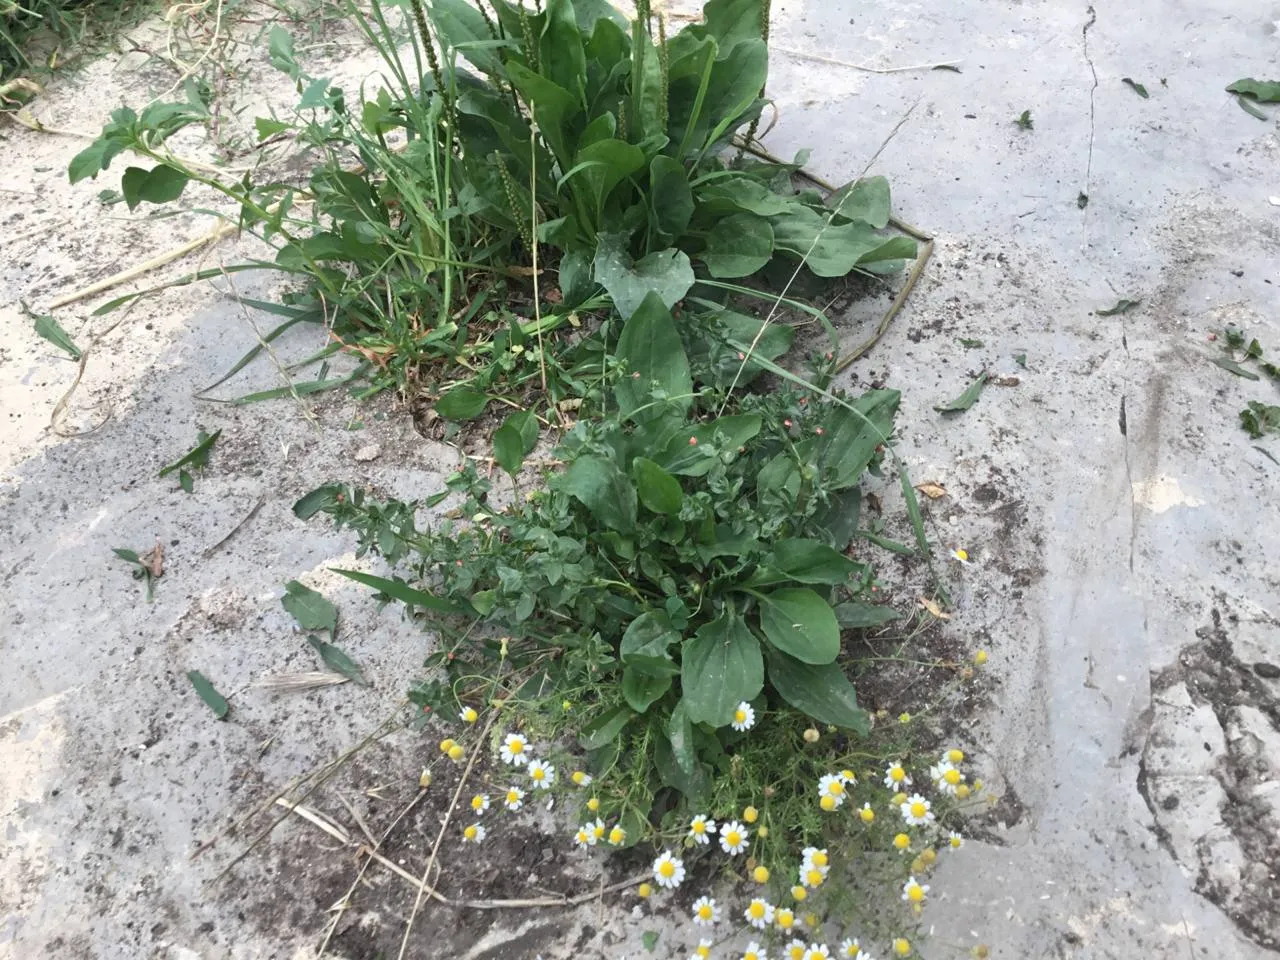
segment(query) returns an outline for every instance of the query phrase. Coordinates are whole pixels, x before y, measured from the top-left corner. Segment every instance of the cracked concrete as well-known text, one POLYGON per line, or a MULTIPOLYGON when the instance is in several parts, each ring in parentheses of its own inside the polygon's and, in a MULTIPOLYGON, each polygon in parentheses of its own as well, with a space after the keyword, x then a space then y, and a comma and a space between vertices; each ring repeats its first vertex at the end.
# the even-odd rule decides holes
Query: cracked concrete
MULTIPOLYGON (((1086 32, 1077 4, 960 0, 945 7, 898 0, 853 9, 837 0, 775 0, 773 34, 779 47, 888 67, 963 58, 962 72, 869 73, 777 55, 770 83, 780 116, 766 143, 780 155, 811 145, 814 169, 836 183, 860 171, 913 101, 921 104, 871 169, 890 177, 901 217, 936 233, 940 249, 906 311, 849 379, 903 388, 902 444, 915 476, 944 483, 950 496, 925 505, 940 540, 968 548, 975 563, 954 573, 955 638, 992 649, 993 703, 967 733, 1000 800, 989 827, 936 875, 921 951, 932 958, 984 941, 996 958, 1258 958, 1275 952, 1274 850, 1277 629, 1280 470, 1238 430, 1236 414, 1250 398, 1274 402, 1274 386, 1237 379, 1211 364, 1213 331, 1236 324, 1280 354, 1280 224, 1277 129, 1242 113, 1222 89, 1240 76, 1271 76, 1280 57, 1276 2, 1153 0, 1098 6, 1086 32), (944 420, 931 411, 984 369, 1018 384, 987 390, 971 412, 944 420), (1095 316, 1122 296, 1144 301, 1132 314, 1095 316), (1088 207, 1076 206, 1085 149, 1088 207), (1022 132, 1011 121, 1028 108, 1036 129, 1022 132), (1149 100, 1120 83, 1126 75, 1146 84, 1149 100)), ((43 428, 73 373, 20 319, 18 297, 34 305, 154 253, 198 228, 192 215, 158 222, 105 210, 93 198, 104 183, 68 188, 60 172, 79 142, 5 128, 6 148, 24 160, 0 170, 6 245, 0 258, 0 477, 1 607, 0 794, 7 836, 0 885, 0 957, 209 959, 313 956, 331 906, 353 873, 308 830, 290 824, 217 893, 204 886, 220 864, 187 858, 195 845, 269 792, 364 736, 389 710, 428 644, 414 627, 325 577, 336 559, 349 562, 350 540, 291 516, 291 498, 324 479, 351 479, 406 497, 431 493, 455 455, 416 436, 404 409, 337 398, 313 407, 204 408, 190 394, 226 370, 253 338, 244 318, 208 287, 183 289, 143 304, 96 352, 70 425, 107 424, 86 440, 63 440, 43 428), (281 582, 297 575, 336 591, 355 655, 376 683, 279 700, 247 688, 262 673, 311 664, 277 604, 281 582), (227 429, 211 469, 190 498, 154 480, 154 468, 188 445, 197 424, 227 429), (111 546, 143 545, 163 535, 174 564, 149 606, 108 556, 111 546), (236 723, 214 726, 182 685, 196 666, 238 690, 236 723), (229 543, 203 558, 262 498, 263 508, 229 543)), ((501 958, 638 956, 648 916, 584 911, 543 924, 519 917, 436 916, 418 955, 501 958)), ((48 122, 94 124, 113 104, 146 96, 141 76, 106 66, 56 84, 35 111, 48 122)), ((334 789, 372 821, 387 811, 360 791, 379 782, 414 783, 421 756, 410 739, 395 741, 334 789)), ((331 955, 373 957, 377 923, 400 924, 406 904, 381 883, 331 955)), ((884 298, 840 318, 848 343, 861 342, 884 298)), ((687 930, 665 927, 656 958, 688 955, 687 930)), ((277 345, 285 361, 313 351, 317 341, 299 329, 277 345)), ((99 329, 85 304, 60 315, 74 337, 99 329)), ((272 369, 253 366, 235 392, 278 385, 272 369)), ((338 49, 334 73, 361 77, 361 60, 338 49)), ((427 817, 405 837, 409 857, 431 825, 427 817)), ((515 863, 549 859, 522 849, 515 863)))

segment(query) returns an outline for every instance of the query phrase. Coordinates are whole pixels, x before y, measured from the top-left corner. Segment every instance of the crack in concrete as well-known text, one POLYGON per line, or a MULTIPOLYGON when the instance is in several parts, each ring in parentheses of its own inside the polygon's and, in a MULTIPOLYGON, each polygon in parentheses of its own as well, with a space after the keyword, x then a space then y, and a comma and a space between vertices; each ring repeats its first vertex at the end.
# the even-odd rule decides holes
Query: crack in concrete
POLYGON ((1091 192, 1091 179, 1092 161, 1095 138, 1095 96, 1099 83, 1096 68, 1089 52, 1088 33, 1097 21, 1097 15, 1093 6, 1089 5, 1087 9, 1088 19, 1082 29, 1082 52, 1091 72, 1093 82, 1089 96, 1089 137, 1086 170, 1086 184, 1083 192, 1085 200, 1083 206, 1087 223, 1087 202, 1091 192))

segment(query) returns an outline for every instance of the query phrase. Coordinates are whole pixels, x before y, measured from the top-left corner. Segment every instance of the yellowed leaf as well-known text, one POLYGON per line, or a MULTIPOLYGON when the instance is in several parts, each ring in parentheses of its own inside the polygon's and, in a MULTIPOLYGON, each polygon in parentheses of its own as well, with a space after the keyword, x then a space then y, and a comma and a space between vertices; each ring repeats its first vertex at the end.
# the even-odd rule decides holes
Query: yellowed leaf
POLYGON ((940 484, 932 481, 928 481, 915 485, 915 489, 923 494, 930 499, 937 499, 947 495, 947 490, 940 484))
POLYGON ((944 612, 941 609, 933 600, 922 597, 918 601, 920 606, 926 610, 934 617, 943 620, 948 620, 952 619, 952 615, 944 612))

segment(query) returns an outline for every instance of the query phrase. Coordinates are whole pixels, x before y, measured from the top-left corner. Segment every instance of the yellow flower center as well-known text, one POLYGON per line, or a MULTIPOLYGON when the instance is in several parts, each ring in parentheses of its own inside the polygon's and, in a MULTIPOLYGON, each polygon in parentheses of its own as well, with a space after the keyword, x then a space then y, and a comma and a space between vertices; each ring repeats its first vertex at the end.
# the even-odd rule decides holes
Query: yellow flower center
POLYGON ((753 806, 747 806, 743 812, 743 819, 748 823, 754 823, 758 819, 759 811, 753 806))
POLYGON ((811 856, 811 862, 820 867, 826 866, 829 862, 828 855, 823 851, 817 851, 811 856))
POLYGON ((756 900, 751 902, 749 909, 750 916, 754 919, 760 919, 764 917, 765 913, 765 908, 763 902, 756 900))
POLYGON ((727 844, 731 847, 735 847, 740 845, 742 841, 741 834, 735 830, 730 830, 725 836, 727 844))
POLYGON ((954 764, 959 764, 964 760, 965 756, 962 750, 953 748, 947 751, 946 757, 948 761, 954 764))
POLYGON ((509 744, 509 749, 512 754, 515 755, 521 754, 524 750, 524 743, 516 739, 509 744))
POLYGON ((824 879, 823 875, 820 870, 811 870, 806 874, 806 878, 810 886, 815 887, 820 886, 824 879))
POLYGON ((519 799, 519 794, 514 790, 509 790, 506 796, 506 801, 509 803, 516 803, 519 799))
POLYGON ((697 820, 692 823, 691 828, 694 833, 700 835, 705 833, 706 829, 705 821, 697 820))
POLYGON ((762 884, 766 883, 769 880, 770 874, 769 870, 763 866, 757 866, 753 872, 753 877, 756 882, 762 884))
POLYGON ((439 745, 441 752, 447 753, 456 745, 456 741, 450 738, 443 739, 439 745))
POLYGON ((896 805, 900 806, 906 802, 908 798, 906 794, 899 792, 894 795, 891 802, 896 805))
POLYGON ((875 819, 875 815, 874 811, 868 808, 864 808, 858 812, 862 820, 867 823, 871 823, 875 819))
POLYGON ((532 778, 537 781, 542 781, 545 777, 545 771, 541 768, 535 768, 531 773, 532 778))
POLYGON ((956 796, 960 799, 966 799, 970 794, 970 789, 968 785, 964 784, 959 784, 956 788, 956 796))
POLYGON ((475 722, 478 717, 477 712, 471 708, 467 708, 464 710, 463 717, 464 721, 470 723, 475 722))
POLYGON ((745 724, 747 717, 746 711, 741 710, 736 710, 734 716, 735 722, 739 724, 745 724))
POLYGON ((949 842, 951 847, 955 849, 959 849, 963 843, 962 838, 957 836, 949 838, 949 842))
POLYGON ((783 908, 776 911, 775 918, 778 926, 783 929, 788 929, 794 924, 794 916, 791 910, 783 908))
POLYGON ((802 886, 797 885, 792 888, 791 892, 794 899, 798 901, 802 901, 807 898, 808 893, 806 889, 802 886))
POLYGON ((856 777, 852 770, 845 769, 841 771, 841 776, 845 779, 851 782, 856 781, 856 777))
POLYGON ((698 910, 698 918, 704 920, 710 920, 713 912, 711 906, 703 903, 698 910))
POLYGON ((769 834, 768 826, 761 826, 758 831, 758 836, 762 839, 767 838, 769 834))
POLYGON ((820 807, 825 811, 829 812, 835 809, 837 804, 835 798, 829 795, 823 795, 820 800, 820 807))
POLYGON ((700 944, 695 950, 696 955, 702 958, 708 958, 710 955, 710 948, 700 944))
POLYGON ((937 853, 932 848, 928 848, 921 853, 921 858, 926 865, 931 865, 937 861, 937 853))
POLYGON ((891 768, 889 774, 891 779, 897 782, 901 782, 905 777, 905 771, 901 766, 896 766, 891 768))
POLYGON ((918 903, 924 900, 925 893, 922 887, 917 884, 913 884, 907 887, 907 894, 910 901, 918 903))
POLYGON ((899 833, 894 837, 893 842, 894 846, 900 850, 904 850, 908 848, 910 844, 910 837, 904 833, 899 833))
POLYGON ((637 892, 640 897, 645 898, 649 897, 652 893, 652 887, 648 882, 640 884, 637 892))
POLYGON ((759 960, 759 954, 754 951, 748 951, 744 953, 743 960, 759 960))
POLYGON ((451 760, 458 761, 462 759, 465 754, 465 752, 462 746, 455 744, 446 752, 451 760))
POLYGON ((954 786, 960 783, 961 775, 959 771, 953 768, 945 771, 943 779, 949 784, 954 786))
POLYGON ((834 796, 841 796, 846 792, 843 783, 838 780, 832 780, 828 786, 828 792, 834 796))
POLYGON ((588 800, 586 806, 592 812, 597 812, 599 808, 599 800, 593 797, 588 800))
POLYGON ((471 804, 474 810, 478 810, 482 808, 484 804, 483 797, 478 795, 472 798, 471 804))
POLYGON ((792 960, 804 960, 805 955, 807 952, 807 948, 802 945, 792 945, 789 949, 788 957, 792 960))
POLYGON ((860 945, 855 941, 851 941, 845 948, 845 956, 849 958, 855 958, 860 950, 860 945))
POLYGON ((477 829, 473 824, 464 828, 464 837, 468 840, 474 840, 477 834, 477 829))
POLYGON ((585 774, 581 771, 575 771, 572 775, 572 779, 575 784, 581 784, 585 778, 585 774))
POLYGON ((910 803, 910 812, 913 817, 918 818, 924 817, 928 811, 927 807, 923 802, 918 801, 910 803))
POLYGON ((673 877, 675 873, 675 865, 670 861, 664 861, 659 865, 658 872, 664 878, 669 879, 673 877))
POLYGON ((911 951, 911 946, 909 941, 905 938, 898 938, 893 941, 893 950, 900 956, 907 956, 911 951))
POLYGON ((622 843, 625 837, 625 833, 620 827, 613 827, 609 834, 609 843, 616 845, 622 843))

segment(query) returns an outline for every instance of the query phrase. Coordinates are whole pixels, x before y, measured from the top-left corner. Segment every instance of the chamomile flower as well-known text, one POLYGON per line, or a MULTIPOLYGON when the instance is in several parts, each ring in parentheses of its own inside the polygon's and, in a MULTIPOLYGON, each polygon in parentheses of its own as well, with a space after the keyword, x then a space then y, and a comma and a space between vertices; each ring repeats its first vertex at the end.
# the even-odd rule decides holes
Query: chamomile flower
POLYGON ((824 793, 820 796, 819 803, 820 808, 825 812, 832 812, 839 808, 843 802, 842 798, 838 798, 829 794, 824 793))
POLYGON ((747 806, 743 811, 743 820, 748 824, 753 824, 759 819, 759 812, 757 808, 753 806, 747 806))
POLYGON ((467 706, 461 710, 459 716, 463 723, 470 724, 474 724, 478 719, 478 713, 473 707, 467 706))
POLYGON ((598 811, 600 806, 600 802, 598 798, 594 797, 590 797, 586 803, 586 807, 590 812, 594 813, 598 811))
POLYGON ((714 899, 703 895, 695 901, 692 907, 692 918, 695 925, 711 927, 720 920, 720 911, 714 899))
POLYGON ((798 884, 791 887, 790 891, 792 898, 798 902, 804 901, 808 897, 808 892, 807 888, 798 884))
POLYGON ((486 833, 486 828, 479 823, 466 826, 463 831, 463 841, 478 844, 484 841, 486 833))
POLYGON ((930 776, 939 791, 949 796, 955 796, 957 789, 965 780, 964 775, 949 762, 944 760, 930 768, 930 776))
POLYGON ((488 811, 490 804, 490 799, 488 795, 478 794, 471 799, 470 804, 473 811, 477 816, 481 815, 488 811))
POLYGON ((809 865, 801 869, 800 877, 801 885, 806 888, 816 888, 822 885, 826 878, 826 871, 813 865, 809 865))
POLYGON ((590 829, 596 842, 605 839, 607 829, 605 823, 598 817, 595 821, 586 825, 588 829, 590 829))
POLYGON ((863 950, 859 950, 856 956, 855 960, 874 960, 871 954, 863 950))
POLYGON ((959 548, 950 548, 950 556, 963 565, 968 565, 970 562, 969 555, 966 550, 959 548))
POLYGON ((740 732, 749 730, 754 726, 756 717, 754 710, 748 702, 743 701, 738 704, 735 710, 731 724, 732 729, 740 732))
POLYGON ((833 798, 838 806, 844 802, 846 795, 845 779, 839 774, 829 774, 821 777, 818 784, 819 795, 824 798, 829 796, 833 798))
POLYGON ((964 761, 965 755, 963 751, 957 748, 951 748, 944 752, 942 760, 953 765, 958 765, 964 761))
POLYGON ((753 869, 752 876, 756 883, 761 884, 767 883, 770 877, 770 872, 766 866, 758 865, 753 869))
POLYGON ((698 945, 689 960, 706 960, 710 957, 713 941, 705 938, 701 938, 698 945))
POLYGON ((802 940, 797 939, 793 939, 786 944, 783 949, 783 957, 787 960, 805 960, 808 948, 806 943, 802 940))
POLYGON ((588 826, 581 826, 576 832, 574 838, 574 843, 577 848, 583 850, 595 845, 595 839, 594 834, 588 826))
POLYGON ((619 846, 625 842, 627 835, 625 829, 615 824, 609 831, 607 836, 607 840, 610 845, 619 846))
POLYGON ((593 779, 590 775, 578 769, 571 774, 571 779, 574 784, 581 787, 585 787, 591 783, 593 779))
POLYGON ((543 761, 537 760, 529 760, 527 770, 535 788, 540 789, 549 789, 555 780, 555 767, 543 761))
POLYGON ((815 847, 807 847, 802 850, 802 870, 812 866, 822 870, 824 874, 829 870, 830 863, 828 852, 825 848, 820 849, 815 847))
POLYGON ((897 791, 904 787, 912 785, 912 779, 901 763, 895 761, 886 768, 884 780, 884 785, 888 789, 897 791))
POLYGON ((753 927, 760 930, 766 929, 773 921, 775 908, 765 900, 761 898, 756 898, 751 900, 743 915, 747 922, 753 927))
POLYGON ((931 802, 919 794, 912 794, 900 808, 904 819, 910 826, 922 826, 934 820, 935 816, 931 809, 931 802))
POLYGON ((691 821, 688 833, 688 837, 698 844, 705 845, 710 842, 710 836, 717 832, 717 827, 715 821, 710 819, 705 815, 696 815, 691 821))
POLYGON ((869 802, 864 804, 863 807, 858 810, 858 814, 863 822, 869 824, 874 822, 876 815, 869 802))
POLYGON ((678 887, 685 877, 685 869, 681 860, 675 857, 668 851, 664 851, 653 863, 653 873, 655 881, 660 887, 671 889, 678 887))
POLYGON ((439 746, 441 753, 448 754, 451 749, 457 745, 455 740, 451 738, 446 738, 441 740, 439 746))
POLYGON ((930 887, 919 883, 914 876, 911 876, 903 886, 902 895, 902 900, 912 904, 922 904, 925 900, 930 887))
POLYGON ((767 954, 766 950, 755 941, 751 941, 747 944, 741 959, 742 960, 768 960, 767 954))
POLYGON ((859 943, 855 940, 851 938, 847 938, 841 943, 839 956, 851 960, 856 960, 860 949, 859 943))
POLYGON ((737 821, 731 821, 719 827, 720 847, 731 856, 735 856, 745 851, 750 836, 747 828, 737 821))
POLYGON ((839 775, 846 785, 847 786, 852 786, 857 784, 857 778, 854 772, 848 769, 844 769, 840 771, 839 775))
POLYGON ((830 960, 831 954, 827 945, 816 943, 810 943, 806 954, 805 955, 805 960, 830 960))
POLYGON ((447 750, 447 755, 451 761, 459 762, 465 757, 465 750, 461 745, 455 743, 447 750))
POLYGON ((959 833, 951 832, 948 837, 948 845, 950 849, 955 850, 961 849, 964 843, 964 839, 959 833))
POLYGON ((904 852, 910 848, 910 836, 905 833, 899 833, 892 839, 893 846, 898 850, 904 852))
POLYGON ((500 754, 503 761, 511 765, 524 766, 529 760, 527 739, 519 733, 508 733, 500 750, 500 754))
POLYGON ((514 812, 520 810, 523 805, 523 800, 525 795, 524 791, 517 787, 512 786, 507 789, 504 798, 504 806, 510 811, 514 812))
POLYGON ((795 921, 795 917, 794 913, 791 909, 783 907, 779 907, 775 909, 774 922, 778 929, 784 932, 790 931, 794 927, 795 921))
POLYGON ((894 939, 892 943, 892 949, 897 956, 904 957, 908 956, 911 952, 912 948, 910 942, 907 938, 900 937, 894 939))

